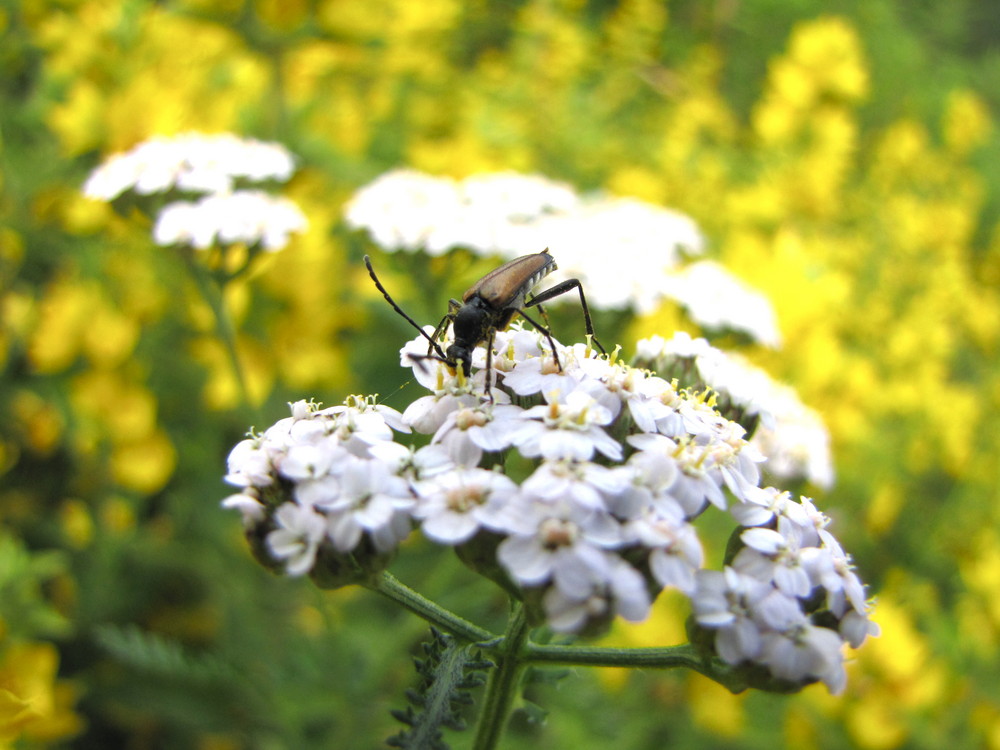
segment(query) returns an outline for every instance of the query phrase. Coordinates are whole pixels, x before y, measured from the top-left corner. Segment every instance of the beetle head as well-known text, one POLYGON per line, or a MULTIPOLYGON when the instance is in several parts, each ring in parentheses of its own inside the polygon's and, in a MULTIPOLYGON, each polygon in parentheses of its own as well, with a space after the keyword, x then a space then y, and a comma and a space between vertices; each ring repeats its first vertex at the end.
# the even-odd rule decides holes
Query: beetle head
POLYGON ((471 376, 471 352, 469 347, 457 343, 453 343, 446 351, 446 357, 449 362, 455 363, 455 366, 461 366, 463 373, 467 378, 471 376))

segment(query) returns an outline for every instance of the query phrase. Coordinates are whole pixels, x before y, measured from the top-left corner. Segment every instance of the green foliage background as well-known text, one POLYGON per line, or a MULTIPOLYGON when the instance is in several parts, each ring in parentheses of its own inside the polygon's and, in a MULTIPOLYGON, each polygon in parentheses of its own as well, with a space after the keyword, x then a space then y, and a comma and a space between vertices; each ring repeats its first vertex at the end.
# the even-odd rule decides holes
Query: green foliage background
MULTIPOLYGON (((368 282, 359 257, 371 248, 341 225, 342 204, 355 189, 400 164, 454 177, 500 168, 532 172, 677 208, 699 221, 714 256, 773 299, 786 342, 780 353, 749 352, 823 413, 832 431, 839 483, 819 501, 877 593, 883 635, 857 653, 846 695, 730 696, 698 677, 593 671, 531 686, 531 698, 551 712, 545 724, 518 715, 506 746, 654 748, 723 747, 1000 747, 1000 526, 998 520, 1000 277, 1000 144, 992 124, 1000 101, 1000 5, 972 0, 932 3, 903 0, 508 0, 6 1, 0 4, 0 672, 0 740, 28 747, 227 748, 376 747, 396 730, 389 716, 414 678, 408 655, 426 631, 419 621, 361 592, 318 593, 303 582, 272 577, 250 561, 236 518, 220 509, 225 455, 250 424, 265 426, 285 414, 284 402, 305 397, 336 404, 351 392, 381 392, 397 408, 410 400, 394 351, 409 334, 368 282), (287 191, 310 217, 310 231, 227 292, 254 403, 242 405, 208 309, 176 256, 150 245, 149 227, 81 198, 80 185, 100 159, 154 135, 221 130, 282 142, 300 158, 300 169, 287 191)), ((437 321, 446 302, 490 266, 460 254, 432 261, 379 256, 388 283, 417 319, 437 321)), ((432 598, 487 623, 502 620, 504 603, 446 557, 414 540, 395 572, 432 598)), ((618 630, 617 643, 666 645, 682 638, 682 616, 665 599, 648 625, 618 630)), ((646 318, 598 320, 604 341, 670 332, 685 321, 666 308, 646 318)))

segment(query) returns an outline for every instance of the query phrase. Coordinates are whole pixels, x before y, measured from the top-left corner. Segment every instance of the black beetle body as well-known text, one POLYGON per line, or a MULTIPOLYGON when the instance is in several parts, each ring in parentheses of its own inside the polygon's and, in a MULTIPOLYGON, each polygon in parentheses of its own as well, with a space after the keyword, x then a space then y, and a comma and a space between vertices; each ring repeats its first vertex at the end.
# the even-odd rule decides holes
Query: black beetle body
POLYGON ((557 268, 554 258, 546 250, 539 253, 521 256, 495 269, 483 277, 464 293, 462 301, 450 300, 448 313, 443 317, 433 335, 429 335, 393 301, 376 276, 368 256, 364 258, 369 274, 379 290, 394 309, 417 329, 429 342, 427 358, 439 361, 454 369, 460 367, 466 378, 471 376, 472 351, 481 343, 486 343, 487 369, 486 393, 492 401, 489 378, 492 368, 492 346, 495 333, 508 327, 516 315, 520 314, 548 339, 557 366, 561 367, 550 330, 527 315, 526 308, 538 306, 544 317, 540 304, 575 288, 579 291, 587 333, 602 354, 604 349, 596 340, 586 300, 579 279, 569 279, 527 300, 528 295, 539 282, 557 268), (438 342, 450 323, 453 328, 453 342, 445 353, 438 342))
POLYGON ((456 363, 460 363, 467 378, 471 373, 471 352, 478 344, 485 341, 492 343, 493 332, 500 330, 505 330, 516 315, 523 312, 526 296, 542 279, 557 268, 555 261, 547 251, 519 257, 495 269, 478 281, 463 295, 462 302, 451 301, 449 314, 441 321, 444 326, 450 318, 453 326, 454 342, 446 351, 446 358, 456 363))

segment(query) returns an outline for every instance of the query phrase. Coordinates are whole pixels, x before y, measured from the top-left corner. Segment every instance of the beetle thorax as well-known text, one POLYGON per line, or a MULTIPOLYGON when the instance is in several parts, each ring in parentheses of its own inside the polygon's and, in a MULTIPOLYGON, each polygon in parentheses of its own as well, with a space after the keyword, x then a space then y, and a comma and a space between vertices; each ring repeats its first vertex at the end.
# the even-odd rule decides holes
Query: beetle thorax
POLYGON ((497 323, 497 312, 484 300, 478 296, 473 296, 457 311, 454 318, 453 325, 455 343, 461 345, 463 344, 471 349, 486 338, 491 328, 495 328, 497 323))

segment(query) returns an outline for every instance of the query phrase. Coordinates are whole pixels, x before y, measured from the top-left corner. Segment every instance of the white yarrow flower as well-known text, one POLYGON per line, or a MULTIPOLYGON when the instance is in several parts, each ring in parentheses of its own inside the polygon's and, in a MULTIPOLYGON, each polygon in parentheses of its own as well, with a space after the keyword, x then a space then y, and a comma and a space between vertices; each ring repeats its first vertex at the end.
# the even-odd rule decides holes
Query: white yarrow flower
POLYGON ((738 279, 722 266, 710 261, 700 261, 677 271, 667 278, 663 290, 665 295, 676 300, 686 308, 694 320, 705 328, 716 330, 734 330, 748 334, 755 340, 769 347, 778 348, 781 344, 781 337, 773 307, 767 297, 738 279))
POLYGON ((444 544, 453 545, 467 541, 481 528, 498 531, 508 530, 519 525, 524 514, 520 504, 517 500, 518 487, 511 479, 499 473, 476 468, 461 468, 417 484, 418 500, 412 515, 421 522, 422 531, 431 539, 444 544))
POLYGON ((234 189, 234 181, 240 179, 255 183, 269 181, 286 182, 294 170, 294 162, 290 153, 279 144, 240 138, 231 134, 208 135, 194 132, 171 137, 155 137, 138 145, 128 152, 113 155, 91 173, 84 186, 84 195, 98 200, 111 201, 130 190, 140 195, 160 193, 175 189, 186 192, 211 194, 229 192, 234 189))
POLYGON ((649 566, 656 580, 665 587, 674 587, 687 594, 694 593, 696 573, 704 563, 704 555, 700 541, 692 525, 685 520, 679 505, 675 504, 671 506, 646 509, 642 516, 626 524, 626 534, 628 538, 650 549, 649 566))
POLYGON ((272 461, 272 455, 262 438, 248 438, 237 444, 231 451, 227 459, 228 471, 224 479, 228 483, 240 487, 257 487, 268 486, 273 482, 272 473, 274 469, 272 461))
POLYGON ((364 532, 368 532, 379 552, 386 552, 394 548, 409 531, 405 513, 415 504, 405 480, 390 473, 385 465, 377 460, 351 458, 341 473, 339 493, 322 507, 328 515, 328 533, 336 549, 343 552, 351 551, 358 545, 364 532))
POLYGON ((638 572, 624 561, 616 557, 609 557, 609 568, 605 575, 593 577, 589 591, 581 596, 572 596, 559 586, 549 587, 543 598, 543 605, 549 625, 557 632, 571 633, 580 630, 591 618, 599 620, 610 613, 620 615, 630 622, 640 622, 648 616, 651 604, 644 580, 638 572))
MULTIPOLYGON (((834 693, 844 688, 843 645, 857 646, 877 632, 863 586, 849 558, 828 528, 830 520, 807 498, 760 485, 761 455, 746 438, 744 427, 722 415, 711 392, 693 392, 619 361, 616 353, 599 356, 586 343, 567 347, 517 326, 495 334, 492 358, 481 345, 473 352, 471 376, 427 357, 427 338, 417 337, 403 348, 401 360, 431 392, 413 401, 402 413, 356 395, 327 409, 303 400, 290 405, 291 415, 236 445, 229 456, 227 480, 239 489, 223 505, 240 511, 250 539, 264 537, 264 551, 294 576, 311 571, 319 586, 369 582, 416 525, 431 542, 454 547, 463 561, 523 599, 529 615, 560 633, 598 634, 616 615, 633 622, 646 618, 658 587, 674 587, 690 599, 695 627, 711 632, 705 647, 729 665, 755 664, 794 686, 821 680, 834 693), (722 571, 708 571, 694 521, 701 513, 729 506, 742 529, 722 571), (396 441, 410 429, 432 437, 419 448, 396 441), (487 358, 491 360, 491 397, 485 393, 487 358)), ((681 351, 683 363, 719 361, 707 341, 680 338, 645 344, 651 363, 681 351)), ((441 347, 448 346, 450 330, 440 331, 441 347)))
POLYGON ((727 566, 724 572, 705 570, 697 571, 695 592, 692 596, 692 608, 697 622, 702 626, 717 630, 715 645, 720 657, 729 664, 737 664, 745 660, 754 660, 760 655, 763 645, 762 629, 754 617, 754 607, 773 591, 767 583, 741 574, 727 566))
MULTIPOLYGON (((612 459, 619 459, 622 455, 621 445, 607 434, 602 427, 611 422, 612 414, 608 409, 602 406, 590 395, 580 390, 567 394, 563 400, 533 407, 525 412, 525 422, 513 441, 523 454, 530 457, 540 456, 549 460, 571 459, 579 461, 589 461, 596 451, 612 459)), ((545 395, 559 397, 558 392, 545 395)))
POLYGON ((220 193, 204 196, 196 202, 179 201, 168 204, 158 215, 153 232, 154 241, 159 245, 188 245, 197 249, 205 249, 217 244, 224 245, 243 243, 251 246, 258 245, 269 251, 281 250, 288 242, 291 234, 304 232, 307 225, 306 218, 293 202, 284 198, 277 198, 261 191, 237 191, 232 193, 220 193))
POLYGON ((510 446, 521 424, 523 409, 517 406, 500 404, 480 404, 473 407, 461 407, 449 412, 433 437, 433 443, 442 445, 456 464, 464 466, 475 466, 481 461, 484 452, 498 452, 510 446))
POLYGON ((306 507, 293 503, 284 503, 275 511, 274 516, 277 528, 268 534, 266 541, 272 555, 277 559, 285 561, 286 571, 289 575, 296 576, 306 573, 313 567, 319 545, 324 537, 326 526, 324 518, 310 507, 306 507))
POLYGON ((634 308, 642 312, 652 311, 663 297, 664 284, 683 256, 703 253, 704 239, 694 222, 686 215, 633 198, 596 196, 580 197, 570 186, 536 175, 524 175, 508 172, 474 175, 461 180, 433 176, 405 168, 385 173, 357 191, 345 207, 345 219, 349 227, 365 230, 374 243, 387 251, 422 251, 437 256, 456 248, 466 248, 478 254, 510 259, 548 247, 561 256, 561 269, 551 278, 554 283, 573 276, 587 284, 591 306, 600 309, 634 308), (617 263, 632 270, 630 274, 606 273, 609 248, 614 248, 617 263))
POLYGON ((686 361, 692 363, 699 380, 748 415, 758 416, 760 422, 750 442, 755 450, 767 458, 767 470, 774 476, 787 479, 804 478, 820 487, 829 488, 834 480, 829 434, 818 413, 803 404, 793 389, 774 380, 764 371, 737 354, 724 352, 712 346, 703 338, 693 338, 685 332, 678 332, 670 340, 656 335, 637 343, 637 359, 658 368, 670 369, 672 365, 686 361))
POLYGON ((842 642, 836 631, 803 622, 783 632, 770 632, 765 637, 761 658, 762 663, 768 666, 775 677, 798 683, 809 678, 821 680, 834 695, 841 693, 846 683, 846 673, 843 665, 842 642))
POLYGON ((807 567, 801 552, 801 534, 800 529, 783 517, 778 522, 778 530, 756 527, 748 529, 741 534, 740 538, 747 546, 736 555, 732 564, 735 569, 766 581, 772 581, 777 589, 790 596, 806 598, 813 587, 807 567))

